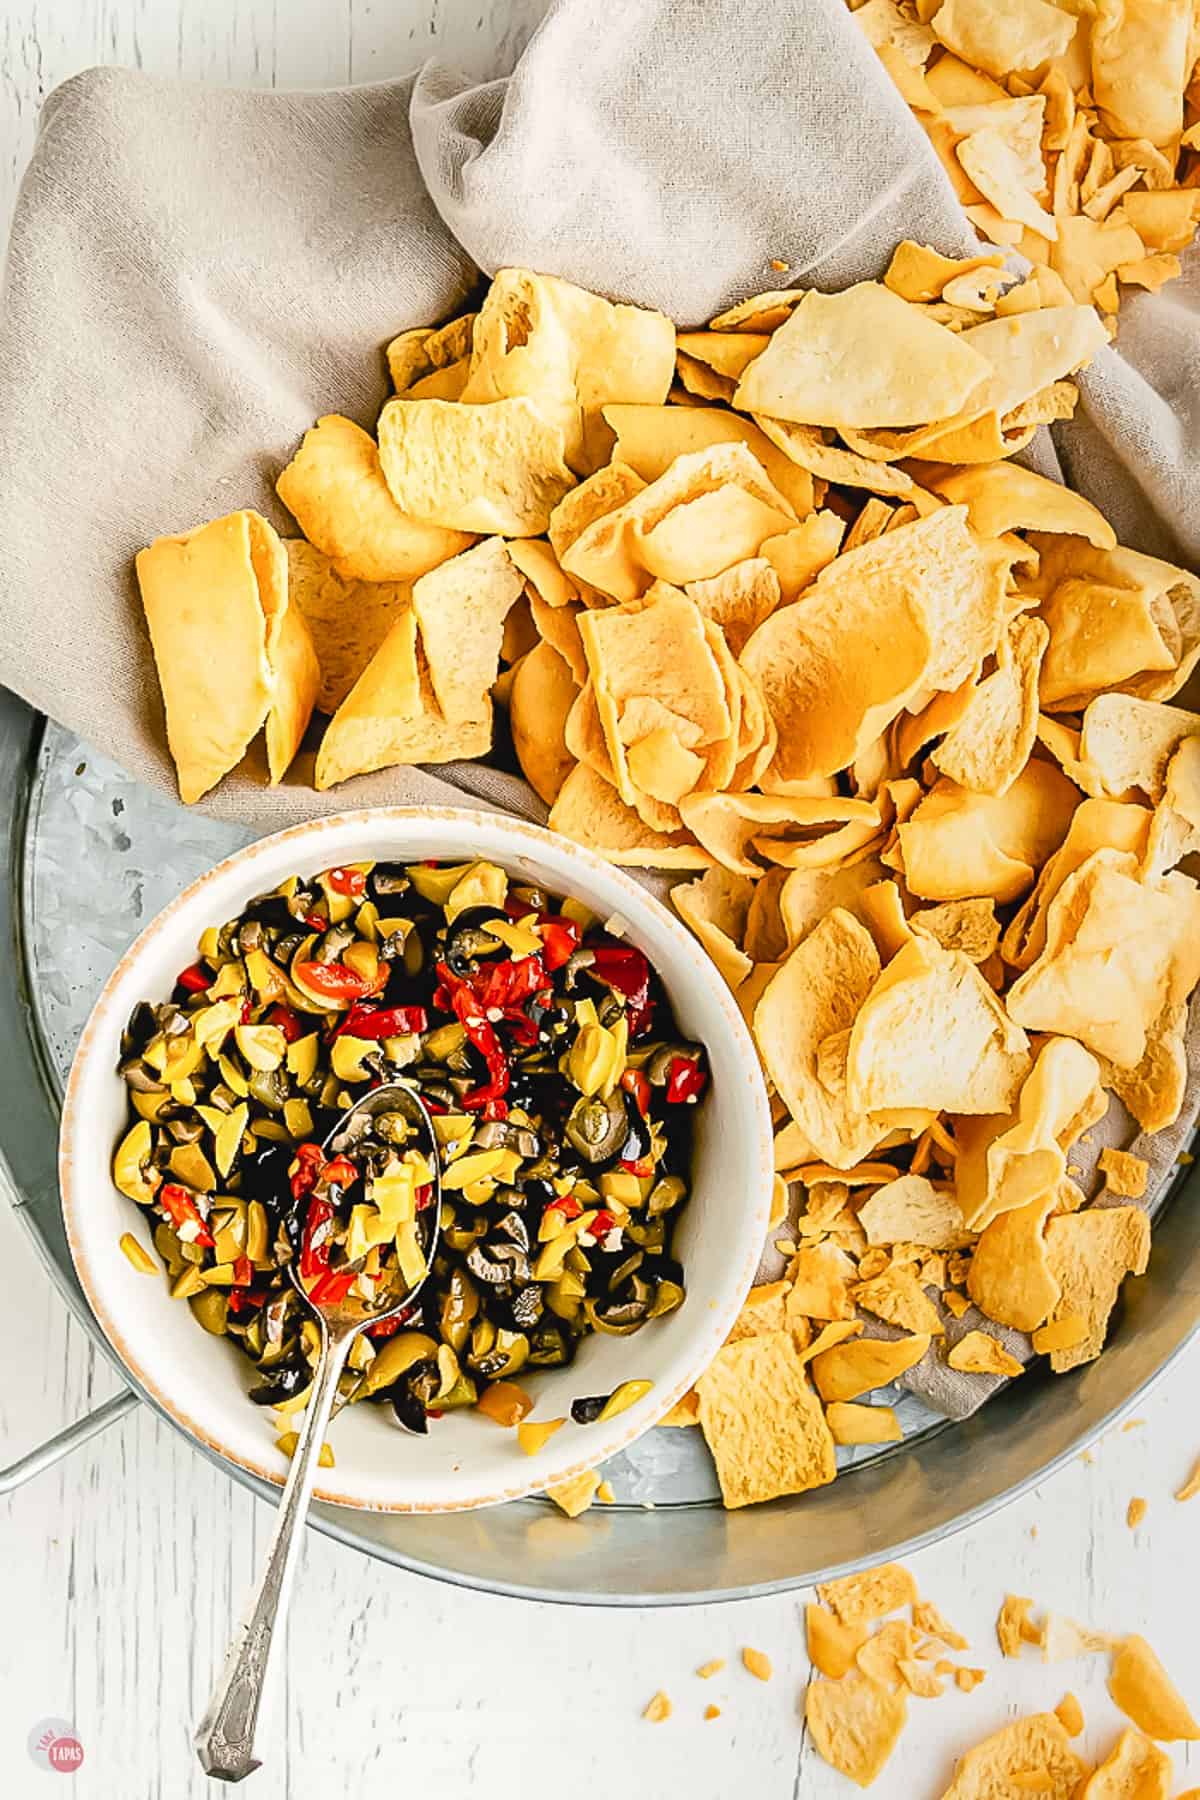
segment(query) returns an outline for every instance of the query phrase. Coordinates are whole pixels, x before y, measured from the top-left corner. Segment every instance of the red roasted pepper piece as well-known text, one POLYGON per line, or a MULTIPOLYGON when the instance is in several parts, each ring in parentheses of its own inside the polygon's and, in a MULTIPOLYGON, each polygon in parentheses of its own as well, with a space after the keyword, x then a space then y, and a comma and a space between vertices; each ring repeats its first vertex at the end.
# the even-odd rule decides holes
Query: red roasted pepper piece
POLYGON ((297 1201, 312 1190, 325 1161, 324 1151, 316 1143, 306 1142, 297 1147, 289 1172, 292 1196, 297 1201))
POLYGON ((557 1229, 579 1217, 583 1210, 581 1204, 571 1195, 558 1198, 544 1208, 543 1218, 553 1213, 557 1216, 552 1222, 557 1229))
POLYGON ((204 992, 209 988, 213 977, 198 960, 197 962, 180 971, 176 979, 178 985, 193 993, 204 992))
POLYGON ((245 1255, 236 1259, 234 1267, 233 1286, 239 1289, 249 1288, 254 1276, 254 1267, 250 1258, 245 1255))
POLYGON ((649 1080, 643 1071, 638 1069, 625 1069, 620 1078, 620 1087, 632 1097, 640 1113, 645 1117, 648 1111, 651 1093, 649 1080))
POLYGON ((163 1183, 158 1192, 158 1197, 168 1214, 171 1222, 177 1230, 186 1223, 198 1223, 201 1229, 189 1240, 205 1247, 212 1247, 214 1240, 204 1223, 201 1213, 186 1189, 175 1183, 163 1183))
POLYGON ((334 1035, 348 1034, 366 1040, 378 1041, 392 1037, 424 1032, 428 1024, 426 1009, 418 1005, 381 1008, 368 1004, 355 1003, 351 1008, 345 1020, 339 1026, 334 1035))
POLYGON ((588 1228, 589 1233, 600 1243, 616 1227, 617 1221, 614 1215, 602 1209, 596 1213, 588 1228))
POLYGON ((670 1064, 666 1092, 666 1101, 671 1104, 679 1104, 697 1100, 703 1092, 707 1082, 707 1073, 698 1060, 684 1057, 675 1057, 670 1064))
POLYGON ((275 1004, 267 1012, 265 1022, 274 1026, 280 1030, 289 1044, 298 1040, 304 1034, 304 1028, 298 1016, 291 1008, 281 1004, 275 1004))
POLYGON ((581 935, 580 927, 575 921, 562 916, 551 915, 542 917, 539 928, 542 944, 542 959, 546 968, 551 971, 563 966, 578 947, 581 935))
POLYGON ((365 876, 362 871, 354 868, 337 867, 328 871, 326 879, 330 888, 339 895, 357 898, 363 894, 365 887, 365 876))
POLYGON ((441 984, 434 997, 434 1004, 445 1006, 447 1002, 465 1029, 469 1042, 484 1057, 489 1081, 464 1095, 460 1103, 466 1111, 483 1111, 488 1118, 504 1117, 508 1111, 502 1097, 508 1090, 510 1072, 508 1060, 493 1025, 483 1014, 480 1001, 472 986, 454 974, 446 964, 440 962, 435 966, 441 984), (503 1107, 502 1112, 489 1109, 503 1107))
POLYGON ((654 1004, 650 997, 650 968, 646 956, 634 946, 605 943, 593 947, 592 972, 625 999, 629 1033, 631 1039, 641 1035, 649 1025, 653 1015, 654 1004))
POLYGON ((319 1275, 309 1290, 309 1298, 315 1304, 329 1303, 336 1304, 344 1299, 357 1278, 357 1271, 335 1271, 327 1269, 319 1275))
MULTIPOLYGON (((301 986, 306 986, 323 999, 351 1002, 365 998, 373 992, 375 984, 340 962, 322 963, 314 959, 297 963, 295 972, 301 986)), ((386 981, 386 969, 382 973, 386 981)))

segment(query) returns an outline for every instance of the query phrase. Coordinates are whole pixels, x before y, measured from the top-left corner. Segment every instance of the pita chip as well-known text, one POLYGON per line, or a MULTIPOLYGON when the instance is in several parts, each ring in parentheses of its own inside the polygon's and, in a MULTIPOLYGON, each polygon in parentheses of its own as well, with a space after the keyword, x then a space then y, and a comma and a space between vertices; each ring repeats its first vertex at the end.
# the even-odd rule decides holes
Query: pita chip
POLYGON ((576 480, 564 460, 561 428, 545 419, 532 400, 522 396, 479 405, 431 399, 386 401, 378 421, 380 466, 395 504, 410 516, 444 529, 516 537, 538 536, 547 529, 552 511, 576 480))
POLYGON ((280 498, 297 521, 306 538, 329 558, 336 573, 346 581, 401 582, 412 580, 470 545, 472 535, 419 520, 400 510, 383 477, 378 446, 371 435, 341 415, 325 415, 305 435, 300 448, 275 483, 280 498))

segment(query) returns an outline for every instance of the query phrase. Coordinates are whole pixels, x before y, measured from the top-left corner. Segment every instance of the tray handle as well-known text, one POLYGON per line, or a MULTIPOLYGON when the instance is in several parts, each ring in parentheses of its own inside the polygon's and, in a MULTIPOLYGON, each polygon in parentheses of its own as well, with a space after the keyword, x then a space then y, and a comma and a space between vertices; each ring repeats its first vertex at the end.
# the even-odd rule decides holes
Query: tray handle
POLYGON ((93 1411, 66 1427, 6 1468, 0 1468, 0 1496, 13 1491, 122 1418, 140 1403, 138 1395, 131 1389, 127 1389, 106 1401, 93 1411))

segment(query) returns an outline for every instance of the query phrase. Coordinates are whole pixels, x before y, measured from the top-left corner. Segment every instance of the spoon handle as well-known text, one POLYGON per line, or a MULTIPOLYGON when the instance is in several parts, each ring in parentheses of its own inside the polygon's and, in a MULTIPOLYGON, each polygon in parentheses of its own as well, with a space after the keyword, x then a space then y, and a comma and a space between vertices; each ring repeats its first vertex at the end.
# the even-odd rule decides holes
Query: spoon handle
POLYGON ((353 1334, 331 1337, 323 1326, 322 1345, 311 1397, 279 1507, 268 1555, 256 1589, 231 1642, 224 1665, 194 1739, 200 1763, 210 1777, 230 1782, 242 1781, 261 1765, 254 1755, 254 1740, 277 1629, 283 1623, 302 1533, 331 1409, 353 1334))

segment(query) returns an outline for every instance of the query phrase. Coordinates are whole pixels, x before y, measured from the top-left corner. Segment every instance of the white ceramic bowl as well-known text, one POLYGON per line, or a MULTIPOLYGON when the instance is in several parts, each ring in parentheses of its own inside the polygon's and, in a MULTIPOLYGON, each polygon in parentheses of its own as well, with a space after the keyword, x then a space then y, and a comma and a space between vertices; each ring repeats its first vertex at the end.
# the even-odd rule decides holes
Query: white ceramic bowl
POLYGON ((386 1407, 363 1404, 345 1409, 331 1429, 336 1469, 321 1474, 318 1498, 352 1507, 399 1512, 469 1509, 529 1494, 595 1466, 649 1428, 692 1384, 726 1336, 751 1282, 767 1225, 773 1164, 769 1108, 752 1043, 738 1007, 703 950, 672 914, 626 874, 560 837, 501 815, 460 810, 394 809, 355 812, 317 820, 254 843, 216 866, 172 902, 139 937, 108 980, 83 1033, 67 1087, 60 1138, 60 1182, 68 1240, 88 1300, 114 1349, 150 1397, 187 1432, 260 1478, 282 1484, 288 1465, 275 1446, 275 1415, 245 1398, 256 1372, 228 1341, 204 1333, 185 1304, 170 1299, 165 1279, 136 1272, 118 1247, 126 1230, 151 1249, 148 1216, 116 1190, 110 1179, 110 1156, 126 1124, 126 1087, 116 1071, 121 1031, 136 1001, 166 999, 179 969, 194 960, 200 932, 235 916, 249 900, 287 877, 361 860, 491 859, 520 879, 581 900, 602 918, 617 917, 660 974, 684 1034, 705 1044, 713 1076, 708 1094, 697 1114, 692 1194, 679 1220, 675 1244, 685 1269, 687 1298, 680 1309, 631 1337, 591 1336, 570 1367, 521 1378, 536 1395, 535 1420, 567 1416, 568 1421, 533 1458, 520 1451, 515 1435, 473 1412, 447 1413, 422 1440, 399 1429, 386 1407), (606 1392, 632 1377, 655 1383, 641 1402, 608 1423, 577 1426, 568 1420, 573 1397, 606 1392))

